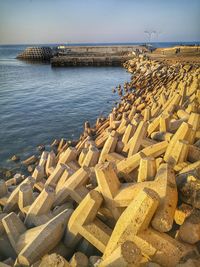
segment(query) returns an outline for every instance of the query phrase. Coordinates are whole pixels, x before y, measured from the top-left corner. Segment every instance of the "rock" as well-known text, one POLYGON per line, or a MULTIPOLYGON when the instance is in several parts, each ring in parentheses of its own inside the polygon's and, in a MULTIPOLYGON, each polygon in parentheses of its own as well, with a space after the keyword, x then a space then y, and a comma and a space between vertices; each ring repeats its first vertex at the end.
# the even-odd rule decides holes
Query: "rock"
POLYGON ((11 158, 12 161, 16 162, 20 160, 20 157, 16 155, 13 155, 11 158))
POLYGON ((34 170, 35 166, 33 165, 29 165, 27 169, 28 171, 28 172, 32 173, 34 170))
POLYGON ((51 267, 71 267, 71 265, 61 256, 55 253, 49 255, 45 255, 42 259, 41 264, 40 262, 39 267, 48 267, 46 266, 51 267))
POLYGON ((45 145, 41 144, 42 145, 37 146, 37 150, 41 152, 45 150, 45 145))
POLYGON ((33 163, 37 162, 38 158, 34 155, 32 156, 31 156, 23 161, 22 160, 22 164, 26 165, 35 164, 33 163))

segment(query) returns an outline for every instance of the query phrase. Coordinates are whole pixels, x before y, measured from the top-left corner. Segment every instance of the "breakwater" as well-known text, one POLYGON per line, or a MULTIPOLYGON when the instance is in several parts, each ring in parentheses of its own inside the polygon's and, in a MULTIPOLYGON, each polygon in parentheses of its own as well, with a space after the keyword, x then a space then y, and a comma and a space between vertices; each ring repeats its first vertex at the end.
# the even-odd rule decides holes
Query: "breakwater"
POLYGON ((198 243, 200 239, 199 231, 200 227, 199 201, 200 155, 199 143, 200 133, 200 92, 199 88, 200 70, 199 65, 175 63, 171 65, 140 57, 128 61, 124 65, 133 75, 131 82, 127 84, 120 102, 106 118, 100 117, 93 126, 86 122, 84 131, 79 140, 74 141, 56 140, 52 143, 52 152, 43 151, 40 158, 32 157, 24 161, 24 165, 37 162, 30 178, 19 175, 7 181, 1 181, 0 188, 2 210, 0 228, 4 245, 0 247, 1 260, 11 266, 16 259, 16 265, 27 266, 37 262, 38 266, 53 265, 58 267, 58 262, 66 266, 129 266, 147 266, 151 264, 168 267, 183 266, 189 262, 198 266, 199 262, 198 243))
POLYGON ((148 50, 144 47, 140 46, 128 46, 73 46, 61 47, 58 51, 58 55, 51 59, 51 66, 54 67, 82 66, 119 66, 131 58, 137 53, 142 53, 148 50))

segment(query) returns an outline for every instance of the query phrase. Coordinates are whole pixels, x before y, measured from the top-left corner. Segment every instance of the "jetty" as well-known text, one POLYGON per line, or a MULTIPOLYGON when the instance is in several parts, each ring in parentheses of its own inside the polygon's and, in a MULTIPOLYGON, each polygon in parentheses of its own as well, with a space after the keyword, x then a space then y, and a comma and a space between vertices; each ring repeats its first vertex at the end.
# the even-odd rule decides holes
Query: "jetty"
POLYGON ((78 140, 55 140, 51 145, 51 151, 43 151, 38 159, 34 155, 22 163, 27 165, 34 161, 35 167, 30 176, 18 175, 6 181, 0 180, 0 205, 2 210, 0 214, 0 265, 5 267, 14 266, 52 266, 117 267, 140 266, 173 267, 200 266, 200 148, 200 62, 174 60, 156 60, 147 55, 138 55, 124 63, 124 67, 133 75, 131 81, 121 88, 122 95, 120 100, 107 117, 98 117, 95 125, 85 122, 84 131, 78 140))
POLYGON ((148 51, 145 46, 141 46, 116 45, 118 46, 70 46, 62 47, 58 50, 58 54, 51 59, 51 66, 54 67, 83 66, 119 66, 131 58, 137 53, 143 53, 148 51))

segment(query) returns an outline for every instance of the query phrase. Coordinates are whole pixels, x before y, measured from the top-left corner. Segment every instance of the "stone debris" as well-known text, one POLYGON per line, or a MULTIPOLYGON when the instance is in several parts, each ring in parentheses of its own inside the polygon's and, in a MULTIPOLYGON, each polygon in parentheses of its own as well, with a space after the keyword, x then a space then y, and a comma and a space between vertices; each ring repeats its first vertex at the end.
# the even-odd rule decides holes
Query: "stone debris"
POLYGON ((197 65, 169 64, 147 59, 144 55, 127 61, 124 65, 133 75, 131 82, 117 87, 121 100, 113 109, 107 118, 98 118, 95 125, 91 126, 89 122, 85 122, 84 131, 78 141, 56 140, 51 144, 52 151, 43 151, 41 157, 32 156, 24 161, 25 165, 34 166, 31 176, 27 177, 18 174, 6 181, 0 179, 0 266, 25 266, 90 267, 160 266, 167 267, 190 266, 200 266, 200 100, 200 69, 197 65))

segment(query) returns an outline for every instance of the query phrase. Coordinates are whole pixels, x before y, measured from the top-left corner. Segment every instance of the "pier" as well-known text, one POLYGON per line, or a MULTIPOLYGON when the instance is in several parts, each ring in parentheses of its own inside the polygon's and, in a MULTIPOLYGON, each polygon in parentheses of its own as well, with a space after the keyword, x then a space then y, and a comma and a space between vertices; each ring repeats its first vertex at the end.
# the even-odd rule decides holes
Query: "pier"
POLYGON ((54 67, 82 66, 120 66, 125 62, 133 57, 133 55, 145 52, 147 51, 146 47, 133 45, 131 46, 125 45, 121 46, 119 45, 117 46, 72 46, 58 47, 58 51, 57 56, 54 56, 51 60, 51 66, 54 67))

